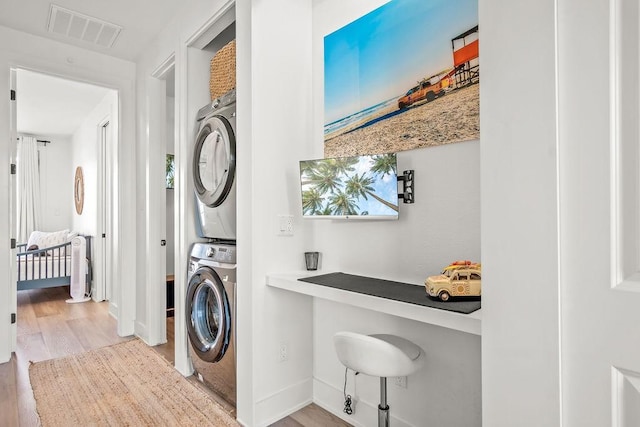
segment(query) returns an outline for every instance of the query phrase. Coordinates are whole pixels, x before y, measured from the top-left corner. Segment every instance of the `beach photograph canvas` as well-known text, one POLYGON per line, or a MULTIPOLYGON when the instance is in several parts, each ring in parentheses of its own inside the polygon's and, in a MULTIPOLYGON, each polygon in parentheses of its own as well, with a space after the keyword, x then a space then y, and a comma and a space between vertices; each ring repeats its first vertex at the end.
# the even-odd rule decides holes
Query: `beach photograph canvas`
POLYGON ((478 0, 393 0, 324 37, 324 157, 338 157, 388 153, 471 140, 479 138, 479 57, 478 0))

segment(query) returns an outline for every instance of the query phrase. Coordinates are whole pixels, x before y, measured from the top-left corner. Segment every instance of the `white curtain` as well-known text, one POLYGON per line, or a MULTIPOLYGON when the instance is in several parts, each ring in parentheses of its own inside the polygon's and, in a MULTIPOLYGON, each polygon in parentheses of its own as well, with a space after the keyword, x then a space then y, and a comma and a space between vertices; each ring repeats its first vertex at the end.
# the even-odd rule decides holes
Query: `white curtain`
POLYGON ((22 137, 18 147, 17 172, 18 187, 17 194, 17 238, 19 243, 26 243, 32 231, 38 230, 41 223, 41 209, 40 180, 38 154, 38 150, 36 138, 32 137, 22 137))

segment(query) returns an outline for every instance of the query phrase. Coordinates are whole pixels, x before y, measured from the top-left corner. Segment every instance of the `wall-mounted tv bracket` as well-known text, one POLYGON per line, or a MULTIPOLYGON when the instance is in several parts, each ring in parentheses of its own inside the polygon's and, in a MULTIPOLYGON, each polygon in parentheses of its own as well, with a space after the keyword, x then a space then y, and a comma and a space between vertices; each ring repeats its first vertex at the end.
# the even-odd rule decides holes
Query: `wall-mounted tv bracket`
POLYGON ((414 203, 414 170, 405 170, 401 176, 398 176, 398 181, 401 181, 403 185, 403 192, 398 194, 398 197, 403 200, 403 203, 408 204, 414 203))

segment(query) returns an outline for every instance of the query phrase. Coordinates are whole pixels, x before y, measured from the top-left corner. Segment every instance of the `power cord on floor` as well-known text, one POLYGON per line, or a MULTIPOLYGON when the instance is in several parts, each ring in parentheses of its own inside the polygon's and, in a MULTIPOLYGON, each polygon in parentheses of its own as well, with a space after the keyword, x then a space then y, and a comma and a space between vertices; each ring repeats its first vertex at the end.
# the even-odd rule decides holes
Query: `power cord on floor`
MULTIPOLYGON (((347 377, 348 368, 345 368, 345 373, 344 384, 343 393, 345 401, 344 402, 344 407, 343 412, 349 415, 353 415, 354 411, 352 407, 352 399, 351 395, 347 395, 346 393, 347 377)), ((358 375, 358 372, 355 372, 355 375, 358 375)))

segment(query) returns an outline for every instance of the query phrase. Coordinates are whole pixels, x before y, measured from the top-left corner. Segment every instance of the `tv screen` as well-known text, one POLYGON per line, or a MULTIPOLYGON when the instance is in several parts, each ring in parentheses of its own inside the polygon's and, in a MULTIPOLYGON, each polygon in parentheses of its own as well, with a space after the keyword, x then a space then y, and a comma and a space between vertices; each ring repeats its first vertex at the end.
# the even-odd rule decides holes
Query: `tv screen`
POLYGON ((306 160, 300 162, 300 170, 303 218, 317 218, 398 219, 397 159, 395 154, 378 155, 306 160))

